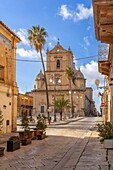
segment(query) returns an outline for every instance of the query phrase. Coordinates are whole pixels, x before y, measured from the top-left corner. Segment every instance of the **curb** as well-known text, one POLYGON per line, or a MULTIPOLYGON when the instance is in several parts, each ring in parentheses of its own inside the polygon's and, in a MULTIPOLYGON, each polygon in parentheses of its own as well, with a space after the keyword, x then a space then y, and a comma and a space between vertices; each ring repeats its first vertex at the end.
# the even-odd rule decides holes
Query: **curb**
POLYGON ((73 119, 74 120, 69 120, 66 122, 64 122, 52 123, 49 125, 48 126, 49 129, 49 126, 58 125, 63 125, 71 123, 69 122, 74 122, 85 118, 82 117, 81 118, 73 119))

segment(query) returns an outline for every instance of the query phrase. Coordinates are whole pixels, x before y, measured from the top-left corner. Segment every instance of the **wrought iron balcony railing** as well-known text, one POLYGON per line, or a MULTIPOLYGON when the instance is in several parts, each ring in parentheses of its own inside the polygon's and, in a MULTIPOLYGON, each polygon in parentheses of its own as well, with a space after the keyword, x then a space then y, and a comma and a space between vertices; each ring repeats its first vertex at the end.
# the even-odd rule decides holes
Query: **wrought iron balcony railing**
POLYGON ((98 46, 98 61, 108 61, 108 58, 109 48, 108 44, 101 44, 99 45, 98 46))

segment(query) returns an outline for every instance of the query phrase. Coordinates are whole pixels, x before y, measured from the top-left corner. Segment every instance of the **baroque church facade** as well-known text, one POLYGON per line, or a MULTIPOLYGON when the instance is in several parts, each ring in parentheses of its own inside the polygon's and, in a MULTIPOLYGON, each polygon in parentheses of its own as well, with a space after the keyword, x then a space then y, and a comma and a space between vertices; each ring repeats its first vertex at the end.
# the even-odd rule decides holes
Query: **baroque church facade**
MULTIPOLYGON (((78 116, 84 116, 85 114, 85 97, 86 83, 86 79, 85 79, 83 74, 80 69, 78 71, 75 67, 74 61, 74 57, 72 52, 69 47, 68 50, 64 49, 60 44, 59 41, 56 46, 51 50, 47 50, 46 53, 46 74, 48 89, 50 112, 50 116, 54 114, 54 112, 58 112, 56 111, 53 103, 55 99, 63 97, 65 99, 69 99, 70 101, 70 105, 72 102, 72 105, 74 116, 78 114, 80 115, 78 116), (71 90, 70 87, 70 83, 65 73, 65 70, 68 66, 74 69, 74 77, 72 82, 71 80, 71 90)), ((29 95, 33 96, 33 110, 34 114, 42 113, 47 114, 46 94, 44 78, 44 76, 41 70, 40 71, 36 77, 34 89, 30 92, 29 93, 28 91, 29 95)), ((71 109, 69 110, 65 109, 62 116, 66 116, 71 117, 71 109)))

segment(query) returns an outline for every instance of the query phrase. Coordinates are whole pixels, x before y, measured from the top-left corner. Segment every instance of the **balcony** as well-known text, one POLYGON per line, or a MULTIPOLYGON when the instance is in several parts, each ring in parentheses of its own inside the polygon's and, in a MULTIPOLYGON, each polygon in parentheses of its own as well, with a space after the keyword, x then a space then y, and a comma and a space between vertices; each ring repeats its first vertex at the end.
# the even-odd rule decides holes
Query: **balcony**
POLYGON ((94 15, 95 27, 96 39, 102 42, 109 44, 113 44, 113 0, 93 0, 93 7, 94 15))
POLYGON ((109 76, 107 75, 109 75, 109 71, 110 65, 108 57, 109 51, 109 49, 107 44, 102 44, 98 46, 98 69, 101 74, 109 76))

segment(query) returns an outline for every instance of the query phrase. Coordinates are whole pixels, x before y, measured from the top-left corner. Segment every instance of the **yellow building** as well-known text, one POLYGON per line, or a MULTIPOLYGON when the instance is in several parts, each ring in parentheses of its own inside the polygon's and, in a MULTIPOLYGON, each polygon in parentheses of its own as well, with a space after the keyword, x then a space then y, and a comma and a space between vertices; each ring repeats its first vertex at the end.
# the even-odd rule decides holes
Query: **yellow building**
POLYGON ((102 45, 103 50, 102 52, 102 49, 99 49, 98 64, 98 66, 99 72, 105 75, 106 85, 106 86, 104 89, 104 91, 102 99, 102 106, 101 104, 103 116, 104 122, 111 121, 109 122, 113 122, 113 0, 93 0, 93 4, 94 18, 95 29, 96 39, 104 43, 108 44, 109 48, 109 49, 108 53, 105 47, 104 46, 106 45, 102 45))
POLYGON ((24 114, 22 113, 27 113, 27 116, 32 116, 33 108, 33 97, 26 94, 20 94, 19 92, 18 97, 18 113, 17 117, 20 117, 24 114))
POLYGON ((95 106, 95 102, 93 100, 93 89, 91 87, 87 87, 86 89, 85 96, 85 115, 88 116, 97 116, 97 112, 95 106))
POLYGON ((1 20, 0 22, 0 108, 2 112, 4 120, 3 123, 3 133, 6 133, 17 130, 16 129, 16 125, 17 109, 17 101, 18 89, 16 81, 16 43, 21 41, 20 38, 17 37, 1 20))
MULTIPOLYGON (((86 83, 86 79, 85 79, 83 74, 80 69, 78 71, 75 67, 73 59, 74 57, 72 52, 69 47, 68 51, 62 47, 59 42, 58 42, 56 46, 51 50, 47 50, 46 55, 46 74, 48 87, 49 99, 50 108, 52 112, 50 116, 54 114, 54 108, 57 113, 57 111, 54 107, 53 102, 56 98, 62 97, 65 99, 69 99, 71 104, 71 96, 72 98, 72 102, 73 110, 74 114, 79 114, 79 116, 84 116, 85 104, 85 97, 86 83), (68 65, 74 69, 74 74, 73 81, 71 81, 71 90, 69 80, 66 76, 65 74, 65 70, 68 65)), ((45 88, 44 76, 41 70, 40 73, 36 76, 36 80, 35 89, 28 93, 33 96, 33 101, 34 111, 36 114, 39 113, 47 113, 46 95, 45 88)), ((72 116, 71 111, 65 109, 63 113, 69 115, 67 116, 72 116)))

